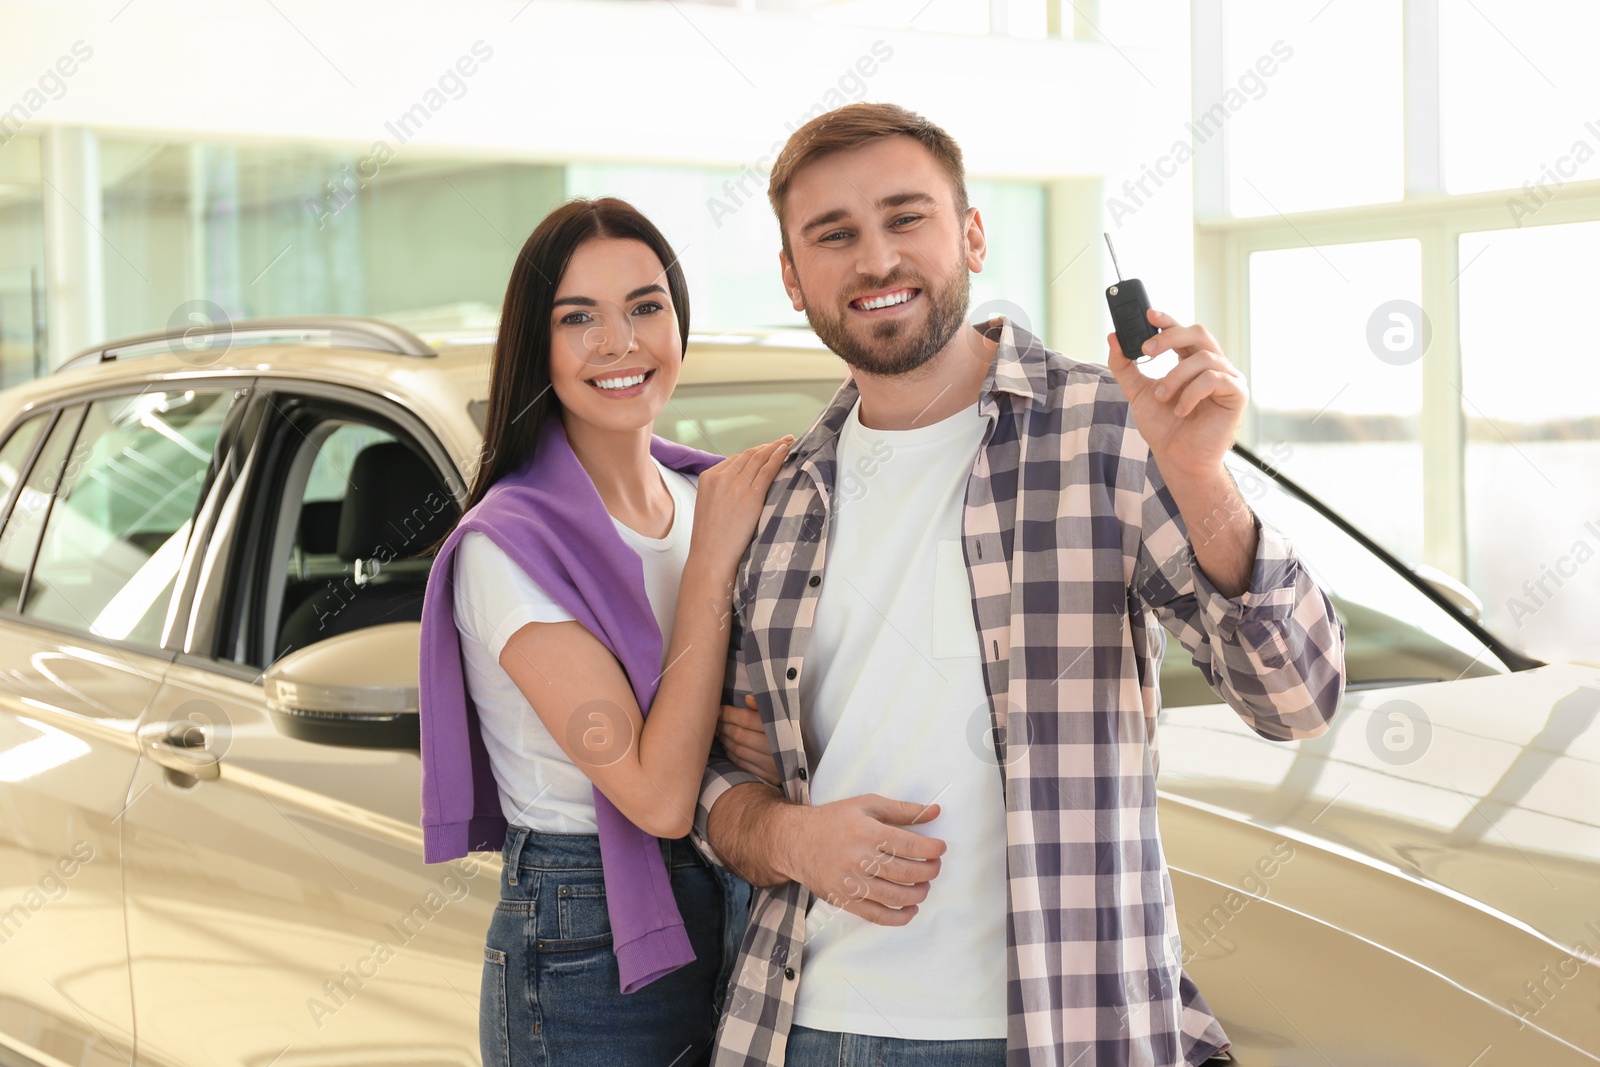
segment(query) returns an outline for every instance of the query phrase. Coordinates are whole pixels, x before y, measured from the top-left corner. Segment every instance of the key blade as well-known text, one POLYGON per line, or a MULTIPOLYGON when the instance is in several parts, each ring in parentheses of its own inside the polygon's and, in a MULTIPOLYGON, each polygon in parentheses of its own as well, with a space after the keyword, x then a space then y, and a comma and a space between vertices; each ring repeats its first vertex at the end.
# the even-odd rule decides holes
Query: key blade
POLYGON ((1113 243, 1108 232, 1103 232, 1103 236, 1105 240, 1112 259, 1114 268, 1119 282, 1122 280, 1113 243))

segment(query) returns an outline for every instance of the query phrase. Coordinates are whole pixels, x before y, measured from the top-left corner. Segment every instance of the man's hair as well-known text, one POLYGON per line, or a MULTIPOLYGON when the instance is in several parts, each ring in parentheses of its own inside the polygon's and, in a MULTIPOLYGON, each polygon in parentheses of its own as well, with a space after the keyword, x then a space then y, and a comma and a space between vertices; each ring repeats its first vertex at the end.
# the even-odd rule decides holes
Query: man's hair
POLYGON ((903 135, 917 139, 934 157, 950 179, 958 215, 964 216, 969 206, 961 148, 946 131, 921 115, 896 104, 855 102, 818 116, 794 131, 774 163, 769 180, 768 198, 778 219, 784 255, 791 256, 784 212, 787 193, 797 174, 807 166, 830 153, 858 147, 884 137, 903 135))

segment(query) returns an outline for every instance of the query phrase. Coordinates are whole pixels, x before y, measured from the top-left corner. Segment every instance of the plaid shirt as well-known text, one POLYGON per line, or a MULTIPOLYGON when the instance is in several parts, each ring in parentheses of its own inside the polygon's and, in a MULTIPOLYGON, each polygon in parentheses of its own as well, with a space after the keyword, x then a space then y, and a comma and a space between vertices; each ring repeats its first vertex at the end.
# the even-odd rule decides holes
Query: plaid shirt
MULTIPOLYGON (((1253 516, 1259 540, 1250 587, 1237 598, 1222 596, 1196 563, 1186 526, 1110 369, 1060 356, 1011 323, 997 318, 985 327, 1000 342, 978 402, 987 426, 967 487, 962 537, 1007 814, 1007 1062, 1014 1067, 1169 1067, 1201 1063, 1230 1042, 1185 971, 1173 892, 1157 825, 1157 677, 1165 640, 1150 614, 1179 639, 1214 690, 1260 735, 1281 741, 1316 736, 1326 730, 1344 691, 1344 626, 1283 535, 1253 516)), ((789 802, 810 804, 797 677, 805 657, 827 553, 837 434, 859 393, 851 379, 796 445, 774 484, 737 580, 726 702, 754 693, 789 802)), ((717 1033, 715 1067, 779 1067, 783 1062, 803 960, 809 889, 793 882, 757 890, 717 1033)), ((710 809, 727 789, 756 779, 715 752, 703 781, 692 839, 712 863, 723 864, 705 836, 710 809)))

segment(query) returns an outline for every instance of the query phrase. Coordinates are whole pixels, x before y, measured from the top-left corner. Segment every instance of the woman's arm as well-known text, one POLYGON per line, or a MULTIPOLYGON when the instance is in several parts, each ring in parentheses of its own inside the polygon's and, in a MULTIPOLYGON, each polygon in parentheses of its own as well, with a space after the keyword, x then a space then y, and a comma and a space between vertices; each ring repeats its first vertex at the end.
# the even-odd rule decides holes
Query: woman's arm
POLYGON ((508 639, 498 660, 566 754, 633 824, 660 838, 681 838, 690 831, 702 776, 717 722, 728 647, 727 619, 735 569, 752 534, 765 494, 787 451, 787 439, 739 453, 703 473, 699 481, 691 549, 683 572, 664 674, 645 721, 623 668, 599 640, 578 622, 526 623, 508 639))

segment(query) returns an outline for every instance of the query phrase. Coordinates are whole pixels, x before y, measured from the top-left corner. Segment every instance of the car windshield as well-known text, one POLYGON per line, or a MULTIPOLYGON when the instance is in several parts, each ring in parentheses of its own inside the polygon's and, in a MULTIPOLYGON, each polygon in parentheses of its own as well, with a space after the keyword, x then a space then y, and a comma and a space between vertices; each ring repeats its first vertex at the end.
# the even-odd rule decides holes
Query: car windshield
MULTIPOLYGON (((1307 570, 1327 592, 1346 631, 1347 691, 1508 673, 1501 659, 1466 627, 1382 559, 1311 506, 1236 453, 1228 455, 1227 464, 1239 486, 1241 495, 1263 521, 1280 531, 1291 541, 1307 570)), ((1164 706, 1214 703, 1218 700, 1182 648, 1170 639, 1160 676, 1164 706)))
MULTIPOLYGON (((654 425, 656 434, 669 440, 726 456, 789 434, 802 435, 830 401, 840 384, 839 380, 817 380, 719 384, 680 384, 654 425)), ((487 401, 480 399, 469 402, 468 411, 480 433, 485 432, 487 401)))
POLYGON ((803 435, 839 388, 839 381, 809 381, 722 385, 680 385, 655 423, 657 434, 686 445, 727 456, 788 434, 803 435))

